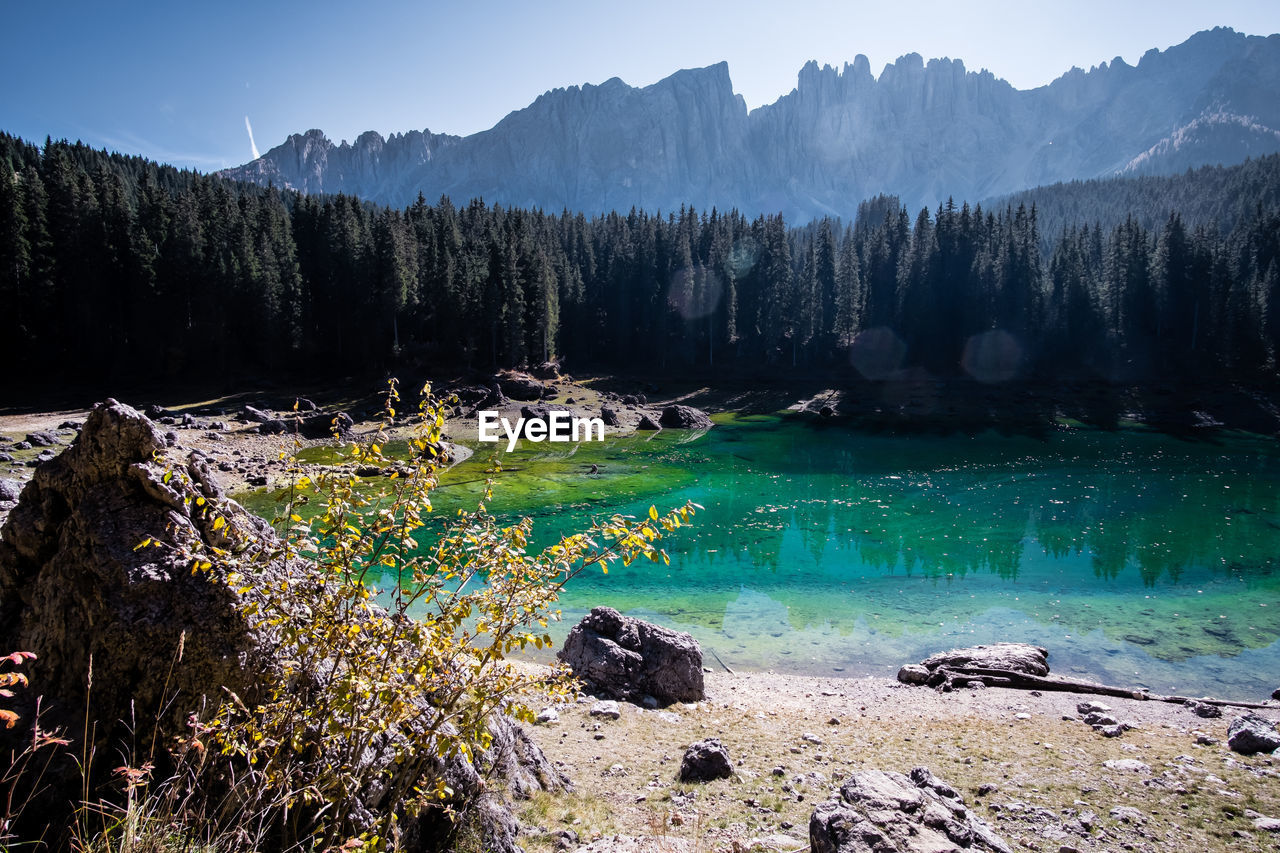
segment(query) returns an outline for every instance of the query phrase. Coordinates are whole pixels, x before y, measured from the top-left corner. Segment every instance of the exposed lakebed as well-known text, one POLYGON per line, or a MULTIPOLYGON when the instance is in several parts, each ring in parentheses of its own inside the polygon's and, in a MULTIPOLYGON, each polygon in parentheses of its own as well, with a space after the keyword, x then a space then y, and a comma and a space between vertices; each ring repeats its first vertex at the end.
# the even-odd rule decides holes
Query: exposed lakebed
MULTIPOLYGON (((1247 435, 1217 435, 1195 442, 1147 431, 1056 430, 1041 438, 980 435, 875 435, 796 416, 717 416, 718 426, 705 434, 673 430, 618 436, 591 445, 530 444, 505 455, 492 507, 498 514, 531 514, 541 543, 612 511, 637 515, 692 500, 706 509, 666 543, 672 565, 642 563, 579 575, 564 591, 557 642, 590 607, 603 604, 695 635, 708 651, 707 664, 812 674, 891 675, 899 665, 948 647, 1003 639, 1046 645, 1054 672, 1161 691, 1262 700, 1276 687, 1280 664, 1280 453, 1274 441, 1247 435)), ((435 500, 439 512, 475 503, 485 476, 489 447, 445 474, 435 500)))

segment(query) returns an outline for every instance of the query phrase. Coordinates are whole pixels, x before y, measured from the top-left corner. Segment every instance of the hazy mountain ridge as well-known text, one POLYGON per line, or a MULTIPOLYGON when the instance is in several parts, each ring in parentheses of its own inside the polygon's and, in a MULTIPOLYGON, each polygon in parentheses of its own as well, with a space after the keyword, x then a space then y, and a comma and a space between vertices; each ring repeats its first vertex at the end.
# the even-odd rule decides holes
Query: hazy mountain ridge
POLYGON ((646 88, 631 87, 620 80, 550 91, 485 131, 465 137, 413 132, 384 139, 374 132, 363 133, 354 144, 335 146, 318 131, 293 136, 255 162, 222 173, 230 177, 315 192, 343 192, 402 206, 421 193, 430 201, 445 193, 459 203, 476 196, 507 205, 600 212, 626 209, 675 210, 682 204, 782 213, 795 222, 830 213, 851 218, 860 200, 881 192, 899 195, 911 208, 955 198, 994 197, 1042 184, 1123 174, 1163 174, 1280 151, 1280 36, 1248 36, 1221 28, 1196 34, 1178 47, 1148 51, 1135 67, 1118 58, 1088 71, 1073 69, 1046 86, 1020 91, 987 71, 971 72, 958 60, 903 56, 875 76, 861 54, 840 70, 810 62, 801 69, 795 90, 750 113, 732 85, 726 63, 678 72, 646 88))

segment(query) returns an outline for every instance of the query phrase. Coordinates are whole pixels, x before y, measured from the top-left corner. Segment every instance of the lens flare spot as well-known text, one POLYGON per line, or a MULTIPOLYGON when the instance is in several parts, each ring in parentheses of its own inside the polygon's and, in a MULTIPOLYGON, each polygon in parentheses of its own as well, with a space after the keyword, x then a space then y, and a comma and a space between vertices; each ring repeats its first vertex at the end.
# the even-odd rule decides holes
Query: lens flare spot
POLYGON ((1022 367, 1024 356, 1022 347, 1013 335, 1001 329, 996 329, 972 336, 966 342, 961 362, 963 368, 972 377, 983 383, 996 383, 1008 381, 1018 375, 1022 367))
POLYGON ((875 327, 859 333, 851 345, 849 351, 849 361, 865 379, 880 380, 889 378, 901 369, 908 347, 891 328, 885 327, 875 327))

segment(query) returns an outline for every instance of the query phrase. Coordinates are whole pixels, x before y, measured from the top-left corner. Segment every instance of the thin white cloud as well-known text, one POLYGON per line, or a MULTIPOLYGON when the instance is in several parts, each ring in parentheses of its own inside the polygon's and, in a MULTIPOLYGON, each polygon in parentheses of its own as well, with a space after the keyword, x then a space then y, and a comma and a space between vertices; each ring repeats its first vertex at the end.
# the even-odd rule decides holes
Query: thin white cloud
POLYGON ((253 160, 259 159, 260 154, 253 137, 253 130, 248 116, 245 114, 245 124, 249 137, 253 160))

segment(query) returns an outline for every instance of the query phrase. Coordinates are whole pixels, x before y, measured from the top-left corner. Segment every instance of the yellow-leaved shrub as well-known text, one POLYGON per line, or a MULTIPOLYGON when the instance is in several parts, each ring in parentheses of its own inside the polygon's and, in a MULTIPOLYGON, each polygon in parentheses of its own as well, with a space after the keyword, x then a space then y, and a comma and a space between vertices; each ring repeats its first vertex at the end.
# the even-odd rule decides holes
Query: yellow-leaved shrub
MULTIPOLYGON (((213 742, 241 768, 237 809, 271 817, 291 842, 331 847, 347 844, 375 849, 394 846, 399 822, 425 808, 447 808, 454 795, 438 771, 444 759, 472 759, 490 746, 490 718, 496 711, 531 722, 528 696, 565 695, 573 685, 565 670, 508 666, 507 659, 517 649, 549 647, 548 622, 560 616, 555 608, 562 586, 580 571, 638 559, 669 561, 657 544, 663 535, 687 522, 696 504, 639 519, 614 515, 537 552, 530 552, 531 519, 502 523, 487 509, 493 483, 492 475, 476 508, 460 512, 440 528, 425 529, 441 461, 447 404, 424 387, 409 448, 410 465, 391 459, 384 450, 400 398, 394 380, 388 388, 384 424, 371 438, 345 448, 360 470, 382 469, 382 475, 360 478, 351 466, 309 476, 290 454, 292 478, 278 521, 283 528, 284 554, 294 569, 274 577, 249 607, 254 621, 279 635, 283 671, 264 699, 251 706, 230 694, 210 724, 213 742), (351 812, 369 792, 390 786, 390 767, 422 774, 380 796, 376 825, 355 831, 351 812), (369 755, 394 749, 394 761, 368 761, 369 755)), ((230 583, 251 583, 233 571, 230 583)), ((195 566, 210 565, 196 554, 195 566)))

